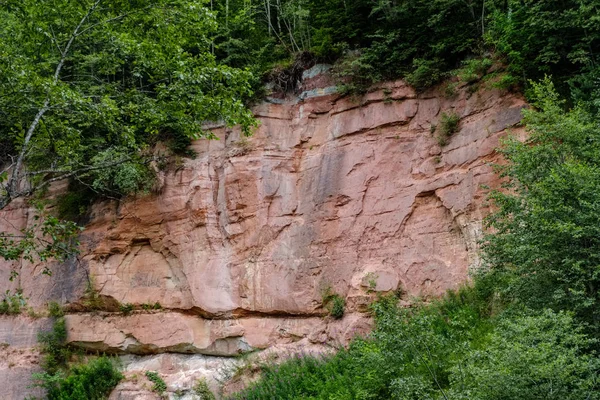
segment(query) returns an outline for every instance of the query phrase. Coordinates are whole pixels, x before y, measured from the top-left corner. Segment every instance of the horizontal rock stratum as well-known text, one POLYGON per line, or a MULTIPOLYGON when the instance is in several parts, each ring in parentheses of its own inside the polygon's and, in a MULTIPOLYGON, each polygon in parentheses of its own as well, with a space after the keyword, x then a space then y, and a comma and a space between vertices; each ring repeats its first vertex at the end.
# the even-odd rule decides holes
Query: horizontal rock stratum
MULTIPOLYGON (((356 334, 367 334, 371 324, 364 311, 376 292, 397 291, 406 302, 414 296, 437 296, 468 280, 468 270, 478 266, 477 249, 487 208, 485 187, 499 187, 491 164, 499 162, 499 138, 519 123, 524 102, 520 96, 484 88, 472 93, 464 88, 448 99, 436 89, 419 95, 399 80, 389 83, 359 99, 345 98, 306 84, 312 94, 303 100, 265 102, 254 109, 260 125, 251 138, 242 138, 236 129, 215 128, 219 141, 198 140, 192 146, 198 155, 158 174, 158 189, 152 195, 96 204, 83 236, 80 259, 52 266, 53 277, 42 275, 41 265, 3 263, 0 279, 1 290, 21 288, 31 307, 42 310, 50 299, 70 304, 71 314, 66 316, 70 343, 85 349, 122 355, 127 371, 156 368, 166 376, 170 391, 188 387, 200 376, 216 377, 219 367, 235 365, 234 355, 253 350, 321 352, 346 343, 356 334), (346 314, 340 321, 330 318, 322 302, 326 289, 346 299, 346 314), (442 113, 459 115, 459 127, 443 147, 438 142, 442 113), (83 297, 90 284, 106 309, 99 312, 86 309, 83 297), (138 309, 128 316, 118 312, 118 304, 132 303, 138 309), (16 282, 7 280, 12 267, 21 272, 16 282), (140 310, 157 303, 161 310, 140 310)), ((15 230, 31 221, 30 211, 20 203, 1 212, 4 230, 15 230)), ((124 382, 113 395, 115 399, 143 398, 150 395, 131 382, 124 382)), ((0 327, 8 332, 25 317, 4 318, 0 327)), ((5 351, 29 341, 7 335, 5 351)))

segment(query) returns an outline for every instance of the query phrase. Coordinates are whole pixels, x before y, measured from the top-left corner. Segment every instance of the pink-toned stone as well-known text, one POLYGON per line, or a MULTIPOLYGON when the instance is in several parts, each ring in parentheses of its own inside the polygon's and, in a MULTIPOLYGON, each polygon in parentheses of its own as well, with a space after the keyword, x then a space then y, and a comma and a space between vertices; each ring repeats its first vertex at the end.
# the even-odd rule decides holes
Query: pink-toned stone
MULTIPOLYGON (((322 349, 347 343, 355 334, 366 334, 372 325, 365 311, 375 292, 402 292, 407 300, 414 296, 437 296, 466 282, 469 268, 478 267, 477 243, 482 233, 482 220, 488 212, 483 186, 498 187, 499 181, 490 164, 502 161, 494 149, 509 128, 522 137, 524 130, 515 127, 526 104, 518 95, 483 89, 473 95, 462 89, 452 98, 445 98, 438 88, 418 95, 402 81, 388 83, 358 100, 330 94, 277 104, 265 103, 254 109, 261 123, 250 139, 241 138, 239 129, 213 128, 218 141, 197 140, 191 147, 199 154, 176 168, 159 173, 157 189, 154 194, 96 204, 82 238, 82 252, 77 260, 49 265, 54 275, 47 278, 40 263, 0 262, 0 291, 21 287, 30 305, 41 311, 49 300, 81 305, 90 274, 92 287, 107 299, 137 306, 160 303, 161 312, 136 312, 129 316, 108 313, 67 315, 70 342, 84 348, 122 353, 187 353, 229 356, 252 349, 322 349), (431 127, 439 124, 442 112, 456 112, 461 118, 459 128, 444 147, 439 145, 431 127), (340 322, 327 317, 321 298, 326 287, 341 295, 347 302, 346 316, 340 322), (21 272, 17 280, 8 282, 11 267, 21 272)), ((23 203, 15 203, 0 212, 2 230, 15 232, 32 223, 33 212, 23 203)), ((140 393, 124 387, 122 393, 140 393)))

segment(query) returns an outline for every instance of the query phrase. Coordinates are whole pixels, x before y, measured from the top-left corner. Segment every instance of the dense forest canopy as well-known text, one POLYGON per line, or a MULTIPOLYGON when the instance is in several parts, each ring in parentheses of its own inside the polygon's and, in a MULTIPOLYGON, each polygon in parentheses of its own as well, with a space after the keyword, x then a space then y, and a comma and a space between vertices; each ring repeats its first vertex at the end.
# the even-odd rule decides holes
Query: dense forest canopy
POLYGON ((599 0, 542 1, 538 0, 334 0, 328 1, 296 0, 222 0, 210 2, 219 22, 218 34, 215 38, 215 55, 232 66, 247 66, 258 75, 266 73, 275 66, 292 62, 294 54, 308 50, 320 61, 337 63, 340 76, 350 78, 357 87, 364 89, 368 84, 385 79, 404 77, 417 88, 424 88, 443 79, 469 57, 492 57, 505 64, 508 74, 503 78, 506 87, 526 84, 528 79, 540 79, 546 74, 553 75, 562 94, 570 92, 578 99, 596 95, 595 80, 598 74, 597 58, 600 47, 599 0))
POLYGON ((178 0, 134 1, 99 0, 89 1, 7 1, 0 4, 3 23, 0 29, 0 141, 4 183, 2 187, 0 208, 13 199, 45 187, 50 181, 65 178, 82 178, 95 190, 107 193, 127 194, 143 188, 149 179, 139 157, 145 148, 159 140, 176 142, 209 134, 202 129, 206 121, 221 121, 229 125, 240 124, 246 129, 254 123, 242 100, 250 95, 249 73, 220 63, 211 51, 211 38, 216 30, 216 20, 202 2, 178 0))
MULTIPOLYGON (((153 145, 163 140, 175 155, 191 156, 186 148, 192 138, 212 135, 203 129, 207 120, 242 126, 247 133, 255 123, 247 106, 262 95, 265 81, 278 80, 278 89, 293 92, 303 69, 317 62, 332 63, 341 89, 358 95, 380 80, 403 78, 420 91, 456 75, 469 84, 494 73, 497 88, 523 91, 533 105, 523 116, 530 137, 524 142, 508 139, 501 150, 509 163, 500 170, 509 190, 490 192, 497 211, 487 220, 488 232, 482 244, 484 265, 468 286, 439 300, 401 310, 395 294, 383 296, 371 306, 377 327, 370 337, 355 340, 350 347, 322 360, 302 356, 280 366, 262 365, 262 378, 233 398, 246 399, 498 399, 600 399, 599 361, 600 317, 600 66, 600 0, 206 0, 77 0, 0 0, 0 57, 0 209, 18 198, 42 192, 55 180, 70 179, 70 190, 56 209, 66 215, 48 215, 20 236, 0 235, 0 255, 7 259, 67 257, 73 252, 79 227, 58 217, 75 219, 95 197, 116 197, 147 190, 152 182, 153 145), (36 241, 36 228, 46 234, 48 241, 36 241)), ((42 337, 45 372, 37 378, 53 399, 103 398, 121 377, 109 360, 101 358, 88 365, 69 369, 70 356, 62 314, 57 310, 55 331, 42 337), (106 379, 99 383, 96 371, 102 371, 106 379)))

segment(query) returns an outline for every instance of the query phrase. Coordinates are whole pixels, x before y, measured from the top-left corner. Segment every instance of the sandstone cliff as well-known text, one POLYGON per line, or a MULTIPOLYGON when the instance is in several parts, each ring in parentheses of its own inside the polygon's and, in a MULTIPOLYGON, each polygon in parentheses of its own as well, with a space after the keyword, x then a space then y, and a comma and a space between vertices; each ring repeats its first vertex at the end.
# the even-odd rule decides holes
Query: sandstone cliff
MULTIPOLYGON (((83 349, 120 354, 130 378, 113 393, 113 399, 154 398, 135 371, 159 370, 172 392, 189 389, 198 377, 208 376, 214 389, 242 361, 234 357, 248 351, 268 349, 273 354, 292 352, 325 352, 370 329, 370 319, 364 311, 376 292, 398 291, 406 302, 413 297, 438 295, 466 281, 469 269, 478 265, 477 244, 487 210, 483 185, 494 187, 499 184, 490 164, 498 161, 498 139, 521 120, 522 98, 487 88, 472 93, 464 88, 448 99, 436 90, 418 95, 402 81, 389 83, 359 99, 341 98, 327 84, 327 77, 308 73, 302 98, 266 102, 254 108, 261 125, 252 137, 244 140, 236 130, 215 129, 220 141, 197 140, 193 146, 198 156, 160 173, 157 193, 120 202, 105 202, 94 206, 91 219, 82 236, 82 253, 78 260, 52 266, 53 277, 42 275, 41 265, 1 263, 0 291, 21 287, 29 305, 40 312, 51 299, 70 306, 67 321, 70 343, 83 349), (438 144, 436 128, 443 112, 460 115, 459 129, 443 147, 438 144), (327 316, 321 295, 328 289, 346 299, 345 315, 340 321, 327 316), (91 312, 85 300, 86 291, 96 293, 103 310, 91 312), (119 311, 118 305, 130 303, 137 309, 128 316, 119 311), (11 267, 21 272, 13 283, 8 280, 11 267)), ((0 378, 10 398, 24 398, 30 372, 36 366, 35 333, 50 321, 22 316, 0 318, 0 378)), ((0 214, 3 230, 13 230, 30 223, 30 213, 23 204, 14 204, 0 214)))

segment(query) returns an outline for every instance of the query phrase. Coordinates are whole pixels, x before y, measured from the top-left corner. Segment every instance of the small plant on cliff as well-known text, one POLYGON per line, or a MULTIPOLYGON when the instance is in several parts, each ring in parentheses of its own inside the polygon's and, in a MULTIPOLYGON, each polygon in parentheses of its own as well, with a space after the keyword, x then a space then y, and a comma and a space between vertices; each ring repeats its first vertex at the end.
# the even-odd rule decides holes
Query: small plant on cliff
POLYGON ((153 383, 152 390, 162 396, 166 390, 167 386, 163 379, 161 378, 157 372, 153 371, 146 371, 145 376, 153 383))
POLYGON ((21 314, 22 308, 26 306, 26 301, 22 294, 21 290, 18 290, 12 295, 8 289, 5 293, 4 299, 0 303, 0 314, 6 314, 10 315, 21 314))
POLYGON ((206 380, 207 379, 201 378, 196 383, 193 388, 194 393, 199 396, 201 400, 215 400, 216 398, 215 396, 210 389, 206 380))
POLYGON ((55 318, 59 318, 64 316, 64 311, 62 307, 59 303, 55 301, 50 301, 47 306, 48 308, 48 312, 49 316, 55 318))
POLYGON ((101 310, 105 308, 105 303, 99 292, 95 289, 93 280, 91 276, 87 283, 83 298, 82 299, 82 304, 87 311, 94 311, 101 310))
POLYGON ((376 289, 377 285, 377 281, 378 277, 377 274, 373 273, 374 272, 370 272, 366 274, 365 279, 367 282, 368 290, 366 291, 371 292, 372 292, 376 289))
POLYGON ((66 367, 68 361, 72 354, 66 343, 67 331, 64 317, 58 317, 55 321, 51 330, 50 331, 40 332, 38 335, 38 339, 43 357, 41 362, 41 366, 47 374, 54 374, 61 368, 66 367))
POLYGON ((454 112, 447 113, 443 112, 441 115, 439 124, 438 129, 438 134, 437 138, 439 146, 445 146, 452 135, 457 132, 460 119, 459 115, 454 112))
POLYGON ((322 299, 324 307, 328 310, 330 315, 335 319, 339 319, 343 317, 344 313, 345 305, 345 301, 340 295, 336 293, 328 286, 323 291, 322 295, 322 299))
POLYGON ((130 303, 124 303, 126 304, 121 304, 119 307, 120 312, 124 315, 126 316, 131 314, 134 309, 134 305, 130 303))

